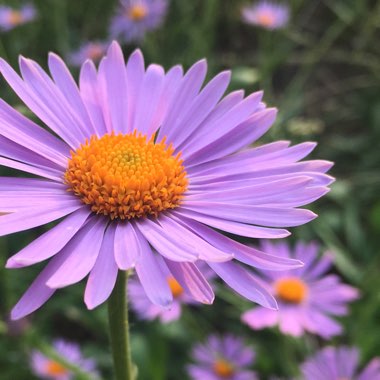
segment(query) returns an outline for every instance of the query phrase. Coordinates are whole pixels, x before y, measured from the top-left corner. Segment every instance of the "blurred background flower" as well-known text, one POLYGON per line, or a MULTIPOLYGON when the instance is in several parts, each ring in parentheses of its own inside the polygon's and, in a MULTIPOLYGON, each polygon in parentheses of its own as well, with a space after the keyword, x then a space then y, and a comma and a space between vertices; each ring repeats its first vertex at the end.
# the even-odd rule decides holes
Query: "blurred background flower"
POLYGON ((208 337, 205 343, 196 345, 192 351, 192 357, 194 364, 189 365, 188 369, 191 379, 196 380, 223 380, 227 379, 232 380, 253 380, 257 379, 255 372, 248 369, 253 365, 255 357, 254 351, 245 345, 242 339, 236 336, 228 335, 221 337, 214 335, 208 337))
POLYGON ((246 23, 262 27, 263 28, 271 30, 283 28, 286 26, 289 20, 289 8, 285 5, 268 1, 266 0, 262 0, 251 5, 243 7, 242 12, 242 18, 246 23))
POLYGON ((32 4, 28 4, 19 8, 15 8, 8 6, 4 5, 0 5, 0 30, 8 31, 16 27, 32 21, 37 17, 37 13, 35 8, 32 4))
MULTIPOLYGON (((173 301, 171 305, 166 308, 152 303, 147 296, 140 282, 136 276, 131 279, 128 285, 129 299, 132 308, 141 319, 151 320, 158 318, 163 323, 168 323, 177 320, 181 317, 182 309, 183 305, 195 305, 202 306, 198 303, 184 291, 183 287, 178 282, 170 273, 166 267, 161 268, 166 275, 167 281, 173 296, 173 301)), ((204 264, 200 263, 198 267, 201 271, 205 279, 210 282, 210 281, 216 274, 204 264)))
POLYGON ((167 0, 121 0, 118 13, 115 15, 110 26, 110 33, 113 38, 118 38, 119 40, 128 42, 133 41, 137 42, 143 39, 146 32, 155 30, 160 26, 163 21, 167 10, 168 2, 167 0))
POLYGON ((307 331, 321 336, 326 339, 342 333, 342 329, 339 323, 332 319, 331 316, 339 316, 348 314, 347 304, 358 298, 358 290, 348 285, 342 283, 337 275, 329 274, 332 268, 332 255, 326 252, 320 257, 318 256, 319 246, 314 243, 297 242, 293 250, 284 242, 276 244, 266 241, 261 244, 265 251, 281 257, 296 258, 302 260, 305 265, 301 268, 287 271, 275 272, 266 271, 263 279, 271 288, 278 301, 279 307, 278 311, 269 310, 258 307, 245 312, 242 316, 242 320, 253 329, 259 329, 278 325, 281 332, 295 336, 300 336, 307 331))
POLYGON ((75 373, 69 366, 75 366, 82 372, 94 379, 98 378, 95 361, 91 359, 83 358, 80 349, 79 345, 62 340, 57 340, 53 342, 53 348, 55 352, 62 360, 62 361, 50 358, 40 351, 34 350, 31 354, 31 368, 36 375, 41 379, 56 380, 70 380, 76 378, 75 373))
POLYGON ((91 42, 86 42, 81 45, 78 50, 71 52, 68 57, 68 60, 71 65, 77 66, 81 66, 83 62, 89 59, 96 63, 100 61, 100 60, 105 54, 107 50, 109 43, 98 41, 89 41, 91 42))
POLYGON ((380 358, 375 358, 362 370, 359 369, 359 350, 356 348, 341 346, 339 347, 326 347, 307 360, 302 366, 302 370, 305 380, 341 380, 345 379, 368 380, 380 380, 380 358))

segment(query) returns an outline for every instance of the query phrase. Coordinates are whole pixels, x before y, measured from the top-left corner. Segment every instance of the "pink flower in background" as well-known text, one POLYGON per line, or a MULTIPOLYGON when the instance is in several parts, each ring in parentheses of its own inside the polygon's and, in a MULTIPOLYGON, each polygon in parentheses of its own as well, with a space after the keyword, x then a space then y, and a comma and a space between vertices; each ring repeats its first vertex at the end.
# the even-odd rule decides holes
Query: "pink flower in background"
MULTIPOLYGON (((166 275, 167 281, 173 296, 173 301, 170 307, 163 307, 152 303, 147 296, 141 284, 137 278, 132 278, 128 283, 129 298, 132 308, 138 315, 142 319, 152 320, 158 318, 163 323, 168 323, 179 319, 182 311, 182 305, 188 304, 195 305, 198 303, 188 294, 187 294, 183 288, 167 269, 164 265, 162 269, 166 275)), ((197 267, 208 281, 215 276, 214 272, 202 263, 197 267)))
POLYGON ((8 31, 16 27, 34 20, 36 17, 36 10, 32 4, 28 4, 19 9, 16 9, 8 6, 0 5, 0 30, 4 31, 8 31))
POLYGON ((380 358, 375 358, 361 371, 358 369, 359 365, 359 351, 355 348, 342 346, 340 347, 326 347, 310 358, 302 365, 302 370, 305 380, 380 380, 380 358))
POLYGON ((319 246, 313 243, 305 244, 299 241, 292 252, 287 243, 283 242, 275 244, 266 241, 261 245, 265 251, 284 258, 295 258, 303 261, 305 265, 302 268, 280 272, 265 272, 264 281, 271 287, 280 307, 278 311, 269 310, 258 307, 248 311, 242 315, 242 320, 252 328, 257 329, 278 325, 281 332, 295 336, 300 336, 306 331, 319 335, 327 339, 342 332, 341 325, 330 317, 347 315, 347 304, 358 298, 358 290, 348 285, 342 284, 337 275, 326 273, 332 269, 332 259, 326 252, 322 257, 318 257, 319 246))
MULTIPOLYGON (((72 371, 53 359, 48 357, 39 351, 34 350, 31 355, 31 368, 35 375, 42 379, 53 380, 70 380, 74 379, 74 375, 72 371)), ((53 341, 53 347, 58 355, 66 362, 76 366, 81 369, 82 372, 92 376, 91 378, 98 379, 97 373, 95 369, 95 361, 91 359, 87 359, 83 358, 80 350, 79 345, 62 340, 53 341)))
POLYGON ((73 52, 69 55, 68 60, 72 65, 76 66, 80 66, 88 59, 93 60, 91 61, 98 62, 104 56, 107 50, 109 44, 105 42, 97 41, 91 41, 83 44, 78 50, 73 52))
POLYGON ((119 10, 112 20, 110 28, 110 35, 114 38, 128 42, 142 40, 146 32, 157 29, 162 23, 167 12, 168 4, 168 0, 121 0, 119 10))
POLYGON ((0 71, 19 97, 53 133, 37 125, 4 102, 0 100, 0 165, 25 172, 40 178, 1 177, 0 182, 0 212, 8 214, 0 216, 0 236, 30 229, 61 219, 58 223, 8 260, 7 268, 20 268, 51 259, 11 312, 12 318, 18 319, 38 309, 59 289, 76 283, 88 276, 84 299, 88 308, 92 309, 107 300, 113 289, 119 270, 134 269, 150 301, 162 307, 171 307, 173 294, 167 281, 167 270, 195 301, 208 304, 213 302, 214 293, 206 278, 194 263, 203 262, 239 294, 266 307, 277 309, 276 301, 259 279, 247 269, 247 265, 260 270, 281 270, 300 267, 300 262, 291 258, 275 256, 237 242, 212 228, 251 238, 282 238, 290 234, 284 227, 298 226, 313 220, 317 215, 301 207, 323 196, 333 179, 324 173, 333 165, 329 162, 317 160, 299 162, 313 150, 316 144, 306 143, 290 147, 287 140, 252 148, 248 146, 266 133, 275 119, 277 111, 262 104, 262 91, 244 97, 244 91, 236 91, 223 98, 230 79, 230 72, 222 72, 204 86, 207 69, 206 60, 199 61, 184 74, 181 66, 175 66, 166 73, 161 66, 154 64, 145 69, 142 53, 135 50, 126 64, 120 47, 116 42, 111 44, 106 57, 101 60, 98 71, 90 59, 82 65, 78 87, 63 61, 55 54, 49 54, 49 67, 52 78, 33 60, 20 58, 21 78, 4 60, 0 60, 0 71))
POLYGON ((195 364, 189 365, 187 369, 192 380, 253 380, 257 379, 256 373, 248 369, 254 362, 255 358, 254 351, 245 345, 242 339, 231 335, 220 337, 214 335, 207 338, 206 344, 199 344, 195 346, 192 352, 192 358, 195 364))
POLYGON ((289 20, 289 9, 287 6, 271 2, 264 0, 249 6, 244 7, 242 10, 242 17, 244 22, 255 25, 271 30, 278 29, 282 28, 286 26, 289 20))

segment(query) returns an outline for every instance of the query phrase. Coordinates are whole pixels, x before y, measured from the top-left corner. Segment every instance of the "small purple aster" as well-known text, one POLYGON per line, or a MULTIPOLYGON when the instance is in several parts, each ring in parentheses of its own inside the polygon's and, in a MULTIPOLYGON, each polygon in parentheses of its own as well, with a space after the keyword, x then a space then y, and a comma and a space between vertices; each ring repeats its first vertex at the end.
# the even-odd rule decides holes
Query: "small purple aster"
POLYGON ((359 351, 355 348, 342 346, 340 347, 326 347, 310 358, 302 365, 302 372, 306 380, 380 380, 380 357, 373 359, 360 373, 358 369, 359 365, 359 351))
POLYGON ((168 0, 121 0, 119 10, 112 20, 110 28, 110 33, 112 37, 127 42, 142 40, 146 32, 157 29, 162 23, 167 11, 168 4, 168 0))
MULTIPOLYGON (((75 377, 71 370, 67 368, 62 364, 48 357, 39 351, 33 351, 31 355, 31 368, 35 375, 42 379, 53 380, 71 380, 75 377)), ((53 347, 56 352, 65 361, 78 367, 84 372, 98 379, 95 362, 93 359, 87 359, 83 358, 79 347, 79 345, 62 340, 57 340, 53 342, 53 347)))
POLYGON ((88 59, 89 59, 96 63, 105 55, 108 47, 108 43, 99 41, 90 41, 92 42, 87 42, 80 46, 79 49, 73 52, 69 55, 68 60, 72 65, 76 66, 80 66, 88 59))
POLYGON ((8 31, 16 27, 34 20, 36 17, 36 9, 32 4, 28 4, 23 6, 23 7, 19 9, 15 9, 8 6, 0 6, 0 30, 4 31, 8 31))
POLYGON ((341 325, 329 316, 341 316, 347 314, 347 304, 358 297, 358 290, 348 285, 342 284, 338 276, 326 273, 332 268, 331 254, 325 253, 322 257, 318 257, 319 246, 314 243, 305 244, 301 242, 297 242, 293 254, 287 243, 283 242, 276 245, 266 241, 261 245, 265 251, 286 258, 295 258, 301 260, 305 263, 304 267, 294 270, 279 272, 265 272, 265 281, 271 288, 278 302, 279 310, 275 311, 257 307, 242 314, 242 320, 252 328, 257 329, 278 325, 282 333, 300 337, 306 331, 317 334, 327 339, 342 332, 341 325))
POLYGON ((195 346, 192 352, 193 361, 197 364, 188 365, 187 370, 192 380, 253 380, 257 379, 256 373, 248 369, 253 363, 255 358, 254 350, 244 345, 243 340, 237 337, 231 335, 227 335, 223 337, 213 335, 207 338, 206 344, 199 344, 195 346))
MULTIPOLYGON (((189 295, 167 269, 163 264, 161 267, 167 277, 167 281, 173 295, 173 301, 170 307, 163 307, 152 303, 147 296, 141 284, 136 277, 130 280, 128 286, 129 294, 129 298, 133 310, 143 319, 152 320, 158 318, 163 323, 168 323, 180 319, 183 304, 188 304, 193 305, 198 303, 189 295)), ((202 273, 205 279, 209 280, 216 275, 208 267, 201 263, 198 268, 202 273)))
POLYGON ((291 234, 285 228, 306 224, 317 216, 303 207, 326 194, 333 178, 325 174, 333 163, 319 160, 302 161, 315 147, 316 143, 305 143, 292 146, 285 140, 251 148, 252 143, 266 133, 275 120, 277 111, 262 102, 262 91, 244 97, 244 91, 236 91, 224 97, 230 78, 230 71, 222 72, 204 86, 208 66, 205 60, 198 61, 186 72, 178 65, 165 72, 161 66, 152 64, 145 68, 143 54, 137 49, 125 63, 120 46, 114 41, 97 69, 89 59, 81 67, 78 86, 61 58, 54 54, 49 55, 50 76, 33 60, 20 57, 21 77, 4 60, 0 60, 0 72, 24 103, 53 133, 39 126, 0 99, 0 164, 39 178, 0 177, 0 213, 0 237, 61 220, 7 261, 7 268, 19 268, 50 260, 13 309, 11 318, 18 319, 38 309, 59 289, 79 282, 88 276, 84 299, 88 308, 93 309, 108 299, 114 287, 119 272, 134 269, 150 301, 162 307, 170 307, 174 298, 161 262, 189 296, 199 303, 211 304, 214 298, 213 288, 194 262, 203 262, 240 295, 271 309, 277 309, 277 303, 266 287, 246 266, 262 270, 284 270, 302 265, 299 260, 275 256, 240 243, 222 234, 219 230, 251 238, 282 238, 291 234))
POLYGON ((244 22, 251 24, 263 27, 263 28, 271 30, 283 28, 287 25, 289 18, 289 9, 287 6, 271 2, 264 0, 249 6, 244 7, 242 10, 242 17, 244 22))

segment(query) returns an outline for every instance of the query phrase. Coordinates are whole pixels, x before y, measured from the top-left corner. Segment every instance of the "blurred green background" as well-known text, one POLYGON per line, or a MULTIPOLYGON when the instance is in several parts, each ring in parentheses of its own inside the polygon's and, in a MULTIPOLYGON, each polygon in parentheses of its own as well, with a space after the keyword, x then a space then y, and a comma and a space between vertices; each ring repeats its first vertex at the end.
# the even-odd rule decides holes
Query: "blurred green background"
MULTIPOLYGON (((380 96, 380 2, 363 0, 291 0, 291 17, 287 29, 270 31, 242 23, 240 15, 241 7, 250 2, 237 0, 171 0, 168 14, 162 27, 146 36, 140 45, 148 63, 157 62, 167 68, 180 62, 186 69, 199 58, 207 57, 209 64, 209 78, 225 68, 232 69, 232 82, 229 90, 244 88, 247 93, 264 88, 264 102, 279 109, 279 116, 275 125, 262 141, 288 139, 295 143, 308 140, 319 142, 312 157, 335 161, 332 173, 337 179, 330 193, 311 207, 320 217, 304 227, 293 229, 292 241, 299 238, 317 240, 336 253, 336 268, 345 280, 360 289, 361 299, 352 305, 350 316, 342 318, 345 334, 334 339, 333 343, 356 345, 361 349, 363 363, 380 353, 379 327, 380 315, 380 96)), ((286 338, 275 330, 253 332, 239 322, 240 313, 251 305, 219 285, 215 305, 186 309, 181 321, 168 325, 141 322, 132 314, 133 356, 140 368, 140 380, 186 379, 184 367, 188 363, 191 346, 211 332, 232 332, 242 336, 257 350, 257 360, 254 368, 265 379, 271 375, 294 376, 306 355, 325 343, 312 336, 301 339, 286 338)), ((7 322, 7 314, 41 267, 37 266, 18 270, 4 270, 5 260, 45 230, 41 228, 0 239, 0 379, 33 380, 29 369, 28 354, 33 347, 43 347, 57 336, 80 343, 86 355, 96 358, 104 379, 111 379, 111 358, 108 351, 106 309, 104 305, 89 313, 82 302, 83 284, 59 291, 46 305, 21 324, 10 326, 7 322)), ((109 22, 117 6, 116 0, 34 0, 39 15, 37 20, 8 32, 0 32, 0 55, 16 67, 18 54, 35 59, 46 68, 47 51, 54 51, 65 57, 83 42, 95 39, 106 40, 109 22)), ((32 117, 2 79, 0 83, 0 96, 32 117)), ((126 56, 137 46, 123 45, 126 56)), ((20 6, 22 1, 2 1, 6 4, 20 6)), ((0 173, 10 175, 10 171, 2 168, 0 173)), ((72 68, 76 76, 79 70, 72 68)))

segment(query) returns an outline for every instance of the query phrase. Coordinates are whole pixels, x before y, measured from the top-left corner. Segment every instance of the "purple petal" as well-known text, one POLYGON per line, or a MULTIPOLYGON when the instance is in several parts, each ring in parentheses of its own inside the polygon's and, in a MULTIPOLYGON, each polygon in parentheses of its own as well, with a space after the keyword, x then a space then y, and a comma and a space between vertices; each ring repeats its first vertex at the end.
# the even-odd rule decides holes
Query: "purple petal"
POLYGON ((199 256, 199 259, 212 262, 222 262, 230 260, 234 257, 232 254, 226 252, 216 248, 212 245, 209 244, 204 240, 202 235, 198 236, 185 226, 181 224, 181 219, 177 218, 174 216, 170 218, 164 215, 160 215, 158 222, 163 228, 174 240, 178 239, 178 244, 182 241, 195 249, 199 256))
POLYGON ((32 178, 5 177, 4 177, 0 177, 1 178, 0 187, 0 194, 1 194, 7 191, 16 192, 26 192, 24 191, 41 193, 48 192, 52 192, 56 190, 66 189, 66 185, 60 183, 38 179, 32 178))
POLYGON ((140 248, 140 259, 136 264, 136 272, 148 298, 156 305, 159 305, 165 307, 169 306, 173 300, 173 296, 167 281, 166 276, 161 267, 158 257, 154 255, 146 239, 137 231, 137 236, 140 248))
POLYGON ((6 266, 8 268, 17 268, 34 264, 50 258, 61 250, 79 230, 85 222, 91 211, 85 207, 74 212, 68 216, 60 223, 36 239, 26 247, 8 259, 6 266))
POLYGON ((111 134, 113 129, 112 125, 112 121, 111 112, 108 103, 109 100, 107 92, 107 74, 106 76, 107 57, 104 57, 100 62, 98 69, 97 79, 98 97, 101 107, 102 111, 102 115, 106 126, 107 133, 111 134))
POLYGON ((58 91, 56 87, 44 71, 33 61, 25 58, 20 58, 20 67, 22 75, 24 79, 24 88, 23 92, 18 92, 14 85, 12 87, 29 108, 44 122, 61 137, 73 148, 77 148, 88 136, 85 135, 83 130, 79 127, 81 123, 79 119, 74 115, 72 110, 62 95, 58 91))
POLYGON ((176 236, 169 234, 158 224, 146 218, 144 221, 137 221, 136 225, 140 231, 154 248, 163 256, 173 261, 195 261, 198 259, 199 253, 194 246, 189 246, 188 243, 183 241, 176 236))
POLYGON ((371 361, 360 374, 357 379, 358 380, 380 380, 380 358, 376 358, 372 360, 371 361))
POLYGON ((54 288, 61 288, 78 282, 84 278, 90 271, 93 267, 98 256, 106 226, 106 222, 103 218, 93 217, 86 224, 70 241, 58 255, 66 257, 62 264, 49 279, 47 282, 47 286, 54 288))
POLYGON ((279 312, 277 310, 273 310, 261 307, 257 307, 243 313, 241 317, 242 321, 246 324, 253 329, 258 330, 268 327, 272 327, 278 323, 279 312))
POLYGON ((12 160, 6 158, 0 157, 0 166, 3 166, 15 169, 32 174, 53 180, 59 182, 63 182, 62 176, 62 172, 57 170, 45 167, 37 167, 12 160))
POLYGON ((250 95, 245 99, 236 105, 218 119, 214 120, 212 123, 208 123, 207 129, 206 129, 198 136, 197 140, 192 142, 191 147, 189 146, 183 154, 185 161, 195 152, 196 152, 212 142, 217 140, 232 130, 237 126, 245 121, 256 109, 263 94, 261 91, 250 95))
POLYGON ((229 71, 226 71, 219 74, 209 82, 196 98, 193 101, 186 114, 183 115, 181 119, 178 119, 177 124, 182 126, 181 128, 177 128, 175 132, 175 137, 173 134, 173 142, 178 149, 179 150, 186 150, 186 142, 188 137, 191 136, 196 129, 201 123, 211 112, 214 108, 227 88, 231 75, 229 71), (184 147, 180 145, 184 143, 184 147))
POLYGON ((118 223, 116 229, 114 244, 114 248, 115 260, 118 267, 122 270, 127 270, 134 267, 139 257, 140 252, 139 245, 136 233, 132 223, 127 222, 125 223, 118 223))
POLYGON ((65 256, 61 255, 57 255, 52 259, 44 269, 38 276, 24 294, 12 310, 11 314, 11 318, 15 320, 20 319, 29 314, 33 312, 39 308, 54 294, 55 290, 50 288, 46 286, 46 282, 51 276, 61 265, 65 258, 65 256))
POLYGON ((0 135, 0 155, 10 159, 22 162, 40 169, 60 173, 56 175, 62 175, 62 167, 45 158, 41 156, 37 153, 14 142, 0 135))
POLYGON ((127 108, 127 78, 124 59, 122 51, 118 43, 113 41, 108 50, 107 54, 107 58, 104 62, 104 70, 106 85, 108 105, 112 122, 112 130, 116 133, 127 131, 125 112, 127 108))
POLYGON ((264 182, 256 184, 252 186, 247 185, 243 187, 236 187, 229 189, 221 186, 218 191, 209 191, 202 189, 192 192, 186 196, 187 201, 212 199, 214 201, 236 201, 239 203, 260 204, 262 205, 273 201, 280 197, 286 198, 286 194, 291 194, 295 191, 300 189, 304 191, 306 186, 312 182, 312 178, 301 176, 295 176, 290 179, 281 180, 270 182, 264 182))
POLYGON ((136 114, 134 120, 133 130, 137 130, 147 136, 148 140, 157 129, 161 125, 157 124, 162 121, 157 119, 156 115, 159 110, 157 109, 163 89, 165 75, 162 67, 158 65, 150 65, 147 70, 140 88, 138 100, 136 106, 136 114))
POLYGON ((191 263, 181 263, 173 262, 169 260, 165 260, 168 267, 171 272, 175 278, 188 294, 194 299, 199 302, 206 304, 212 304, 214 300, 214 293, 210 285, 196 266, 195 264, 191 263))
POLYGON ((57 55, 53 53, 49 53, 48 63, 51 74, 57 86, 58 87, 68 103, 78 117, 77 119, 80 124, 80 126, 87 136, 91 136, 96 134, 96 130, 91 121, 81 97, 76 83, 67 67, 61 58, 57 55))
POLYGON ((145 71, 144 64, 144 58, 140 50, 136 49, 129 58, 126 66, 127 88, 127 128, 125 132, 129 133, 133 132, 134 119, 136 115, 136 108, 142 81, 143 81, 145 71))
POLYGON ((157 111, 158 115, 158 120, 157 125, 161 125, 163 119, 171 108, 173 101, 175 101, 175 96, 183 77, 183 70, 182 66, 178 65, 171 68, 167 73, 164 79, 164 85, 157 111))
POLYGON ((181 207, 188 210, 219 218, 250 224, 254 224, 271 227, 290 227, 302 225, 314 219, 317 215, 308 210, 302 209, 291 209, 287 208, 243 205, 237 205, 228 203, 216 202, 206 202, 190 201, 184 200, 181 207))
POLYGON ((159 131, 158 140, 159 141, 166 136, 169 143, 172 142, 176 147, 175 140, 176 130, 179 128, 178 121, 184 114, 186 114, 191 105, 194 98, 195 98, 199 91, 205 78, 207 69, 207 63, 204 59, 194 64, 185 75, 176 93, 175 98, 171 107, 170 112, 168 112, 159 131))
POLYGON ((91 271, 88 279, 85 291, 84 300, 87 306, 90 310, 96 307, 108 299, 115 285, 118 273, 118 268, 115 261, 113 253, 115 238, 115 225, 111 224, 105 233, 99 253, 94 266, 91 271))
POLYGON ((225 283, 242 296, 250 300, 270 309, 276 310, 278 309, 276 301, 263 284, 250 273, 239 266, 231 262, 224 263, 208 263, 209 265, 225 283))
POLYGON ((39 126, 20 114, 1 99, 0 100, 0 108, 1 134, 7 138, 23 146, 36 152, 42 156, 60 166, 65 168, 67 164, 67 158, 70 154, 68 146, 60 140, 59 140, 39 126))
POLYGON ((260 137, 268 130, 275 120, 277 114, 277 110, 273 108, 269 108, 255 113, 246 120, 234 128, 224 135, 202 147, 197 151, 193 150, 192 156, 187 156, 186 161, 186 166, 192 166, 211 161, 220 158, 225 157, 243 148, 257 140, 260 137))
POLYGON ((321 336, 325 339, 330 339, 334 336, 341 334, 342 330, 341 325, 328 316, 323 314, 314 308, 313 310, 308 311, 306 317, 308 322, 307 326, 310 331, 315 333, 321 336))
POLYGON ((107 128, 105 122, 102 108, 102 104, 99 92, 98 81, 95 65, 94 66, 93 62, 88 60, 81 67, 79 83, 80 83, 80 94, 83 102, 92 121, 92 123, 96 131, 96 135, 99 137, 103 135, 107 132, 107 128))
POLYGON ((301 316, 299 310, 295 310, 290 307, 280 308, 279 315, 279 327, 280 331, 284 334, 288 334, 296 337, 300 337, 304 332, 304 330, 300 320, 301 316))
POLYGON ((27 209, 16 213, 0 216, 0 236, 2 236, 40 226, 58 219, 67 215, 83 207, 83 204, 75 199, 72 201, 66 202, 62 202, 62 204, 51 208, 45 207, 39 207, 27 209))
POLYGON ((196 220, 202 223, 224 231, 232 233, 237 235, 255 238, 271 239, 276 238, 281 238, 289 236, 290 234, 287 230, 270 228, 249 225, 236 222, 232 221, 229 221, 211 216, 205 215, 183 208, 182 208, 175 212, 180 216, 184 216, 190 219, 196 220))
POLYGON ((303 264, 300 261, 285 257, 280 257, 268 254, 252 247, 249 247, 233 240, 201 224, 191 220, 182 218, 182 222, 199 235, 204 237, 210 244, 225 252, 233 253, 235 259, 249 265, 260 269, 273 270, 280 270, 297 268, 303 264))

